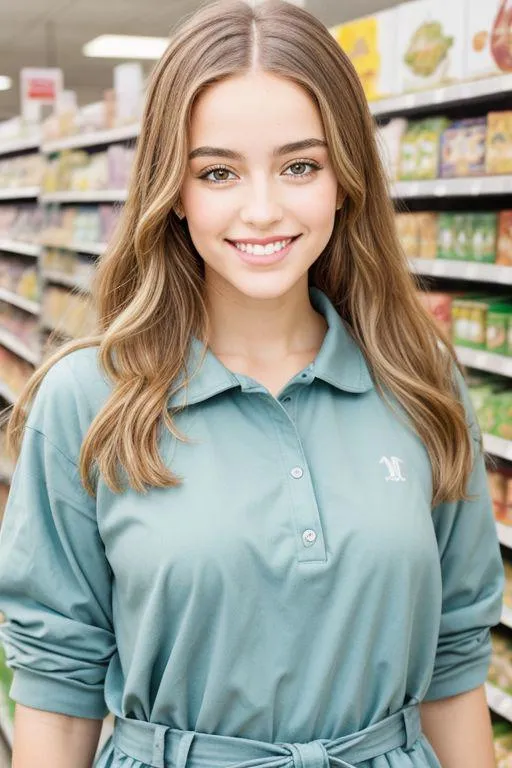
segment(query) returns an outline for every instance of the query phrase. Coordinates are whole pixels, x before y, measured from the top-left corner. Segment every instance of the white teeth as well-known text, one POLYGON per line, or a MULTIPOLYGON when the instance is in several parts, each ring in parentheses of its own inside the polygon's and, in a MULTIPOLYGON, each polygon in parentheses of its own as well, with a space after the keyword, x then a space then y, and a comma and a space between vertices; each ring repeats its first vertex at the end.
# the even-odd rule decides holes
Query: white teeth
POLYGON ((279 251, 288 245, 292 239, 290 239, 267 244, 265 246, 257 244, 234 243, 237 248, 243 252, 255 255, 270 255, 279 251))

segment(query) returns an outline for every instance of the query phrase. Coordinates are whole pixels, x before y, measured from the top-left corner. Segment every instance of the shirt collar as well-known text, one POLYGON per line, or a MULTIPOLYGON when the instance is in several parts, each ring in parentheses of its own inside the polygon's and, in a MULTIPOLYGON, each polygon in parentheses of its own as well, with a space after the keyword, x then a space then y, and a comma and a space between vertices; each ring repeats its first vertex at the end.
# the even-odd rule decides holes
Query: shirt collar
MULTIPOLYGON (((371 390, 374 385, 365 359, 357 343, 327 295, 317 288, 309 287, 310 299, 314 308, 323 315, 327 322, 328 327, 324 340, 313 365, 314 376, 341 390, 353 393, 362 393, 371 390)), ((209 348, 205 352, 203 343, 194 337, 191 344, 188 365, 188 372, 190 379, 188 386, 170 395, 168 407, 180 407, 201 402, 232 388, 241 387, 240 379, 228 369, 222 363, 209 348)))

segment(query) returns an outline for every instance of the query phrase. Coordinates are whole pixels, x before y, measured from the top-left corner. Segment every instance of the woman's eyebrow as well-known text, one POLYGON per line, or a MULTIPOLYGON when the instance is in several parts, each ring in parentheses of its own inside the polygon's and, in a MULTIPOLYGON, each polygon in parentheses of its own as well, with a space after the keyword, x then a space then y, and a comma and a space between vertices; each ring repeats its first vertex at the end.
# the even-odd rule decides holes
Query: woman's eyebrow
MULTIPOLYGON (((244 155, 238 152, 224 148, 204 146, 195 149, 190 152, 188 160, 191 160, 197 157, 211 156, 220 157, 236 160, 245 160, 244 155)), ((289 143, 274 149, 273 154, 274 157, 285 155, 294 152, 318 146, 323 147, 327 147, 327 142, 323 139, 309 138, 304 140, 289 143)))

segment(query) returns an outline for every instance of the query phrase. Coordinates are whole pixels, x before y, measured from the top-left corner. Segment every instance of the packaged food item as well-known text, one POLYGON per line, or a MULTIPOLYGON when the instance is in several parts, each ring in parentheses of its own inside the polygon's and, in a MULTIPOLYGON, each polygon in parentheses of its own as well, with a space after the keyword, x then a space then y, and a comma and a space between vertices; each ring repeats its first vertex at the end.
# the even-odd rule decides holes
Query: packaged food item
POLYGON ((505 111, 501 112, 490 112, 487 116, 486 170, 488 175, 508 174, 512 173, 512 111, 505 111))
POLYGON ((434 212, 423 212, 417 214, 419 247, 418 257, 425 259, 432 259, 436 258, 437 252, 438 224, 438 214, 434 212))
POLYGON ((485 173, 487 121, 486 117, 462 119, 454 122, 444 130, 441 140, 441 177, 446 178, 474 176, 478 176, 485 173))
POLYGON ((497 241, 497 214, 494 212, 483 212, 481 213, 471 213, 467 215, 469 243, 468 244, 468 259, 484 263, 494 263, 496 259, 497 241))
POLYGON ((439 174, 440 144, 442 133, 451 122, 443 117, 434 117, 411 121, 402 137, 398 174, 400 180, 409 180, 436 179, 439 174))
POLYGON ((349 57, 361 81, 366 95, 369 100, 373 100, 388 97, 398 93, 397 72, 397 8, 391 8, 383 11, 347 22, 330 29, 331 33, 349 57))
POLYGON ((453 295, 448 293, 428 291, 418 291, 419 299, 449 338, 451 338, 452 332, 452 307, 453 295))
POLYGON ((484 77, 512 72, 512 0, 467 0, 468 6, 468 28, 466 54, 466 66, 468 79, 484 77))
POLYGON ((454 240, 453 247, 453 258, 457 260, 468 260, 470 253, 470 241, 468 219, 468 215, 465 213, 458 213, 453 215, 454 240))
POLYGON ((453 213, 447 212, 441 212, 438 218, 438 238, 437 257, 441 259, 453 259, 455 250, 455 217, 453 213))
POLYGON ((512 313, 512 306, 499 304, 491 304, 488 309, 486 323, 486 342, 487 350, 494 353, 508 355, 508 340, 509 326, 512 313))
POLYGON ((385 125, 379 125, 376 132, 377 144, 381 160, 389 180, 393 181, 397 179, 401 143, 403 135, 407 127, 407 120, 403 118, 393 118, 385 125))
POLYGON ((512 210, 503 210, 499 213, 498 222, 498 229, 497 252, 496 263, 507 266, 512 266, 512 210))
POLYGON ((465 0, 409 0, 398 7, 398 77, 399 91, 404 92, 421 89, 430 89, 463 79, 465 66, 465 32, 466 26, 465 11, 465 0))
POLYGON ((473 298, 467 297, 456 299, 453 303, 452 315, 453 333, 453 344, 458 345, 467 346, 479 349, 485 349, 486 341, 486 324, 488 305, 485 299, 478 297, 473 298))
POLYGON ((415 214, 407 213, 400 213, 395 215, 395 220, 397 229, 397 233, 403 250, 407 258, 418 258, 419 254, 419 237, 418 220, 415 214))

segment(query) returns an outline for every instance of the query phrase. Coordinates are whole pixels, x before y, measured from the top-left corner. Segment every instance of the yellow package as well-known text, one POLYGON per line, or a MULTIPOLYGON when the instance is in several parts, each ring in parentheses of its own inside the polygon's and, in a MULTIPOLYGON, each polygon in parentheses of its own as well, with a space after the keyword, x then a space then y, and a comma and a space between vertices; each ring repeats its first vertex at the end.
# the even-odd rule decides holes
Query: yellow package
POLYGON ((502 112, 490 112, 487 116, 486 164, 486 173, 490 175, 507 174, 512 173, 512 111, 504 111, 502 112))

